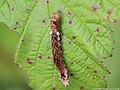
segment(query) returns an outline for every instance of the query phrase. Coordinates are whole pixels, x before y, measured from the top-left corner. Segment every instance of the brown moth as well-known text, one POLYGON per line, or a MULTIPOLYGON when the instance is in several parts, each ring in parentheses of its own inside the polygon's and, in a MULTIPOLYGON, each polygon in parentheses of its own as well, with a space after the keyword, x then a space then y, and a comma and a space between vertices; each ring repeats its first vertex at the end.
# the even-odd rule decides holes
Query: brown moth
POLYGON ((51 20, 50 18, 51 22, 50 23, 51 29, 50 33, 51 37, 51 44, 53 56, 53 61, 58 71, 59 77, 59 78, 65 86, 69 85, 68 74, 66 67, 63 61, 62 54, 61 46, 60 41, 61 37, 60 39, 60 15, 58 14, 51 14, 51 20))

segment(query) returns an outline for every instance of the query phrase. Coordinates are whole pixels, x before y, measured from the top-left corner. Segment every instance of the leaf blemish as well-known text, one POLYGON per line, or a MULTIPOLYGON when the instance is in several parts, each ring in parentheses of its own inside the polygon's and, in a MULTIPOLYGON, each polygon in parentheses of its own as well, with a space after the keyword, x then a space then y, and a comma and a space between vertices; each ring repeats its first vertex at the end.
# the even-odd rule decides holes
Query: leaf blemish
POLYGON ((70 73, 71 78, 73 76, 75 75, 72 73, 70 73))
POLYGON ((92 71, 96 74, 97 74, 97 70, 92 71))
POLYGON ((72 61, 71 59, 70 64, 73 65, 74 63, 73 59, 72 61))
POLYGON ((101 1, 100 3, 99 1, 99 5, 102 5, 101 1))
POLYGON ((46 3, 49 4, 49 0, 46 0, 46 3))
POLYGON ((82 86, 81 85, 80 90, 83 90, 85 88, 82 86))
POLYGON ((71 16, 71 12, 69 10, 68 15, 69 16, 71 16))
POLYGON ((105 75, 102 76, 105 78, 105 75))
POLYGON ((107 11, 107 15, 108 13, 109 15, 112 14, 112 9, 108 9, 107 11))
POLYGON ((12 11, 15 11, 15 8, 12 8, 12 11))
POLYGON ((43 18, 42 23, 45 24, 46 22, 45 18, 44 20, 43 18))
POLYGON ((92 77, 92 81, 93 80, 96 78, 92 77))
POLYGON ((38 3, 38 0, 34 1, 37 3, 38 3))
POLYGON ((21 40, 23 44, 24 41, 25 40, 21 40))
POLYGON ((103 61, 99 62, 102 63, 103 63, 103 61))
POLYGON ((51 57, 49 56, 46 57, 49 59, 51 59, 51 57))
POLYGON ((113 43, 115 43, 115 40, 113 40, 113 43))
POLYGON ((117 20, 113 20, 114 23, 117 23, 117 20))
POLYGON ((108 73, 111 74, 110 70, 108 73))
POLYGON ((17 20, 16 25, 19 25, 19 22, 17 20))
POLYGON ((106 59, 106 57, 103 57, 103 59, 106 59))
POLYGON ((72 43, 72 41, 69 41, 70 46, 72 43))
POLYGON ((119 20, 113 19, 113 23, 117 23, 118 21, 119 20))
POLYGON ((87 66, 86 68, 89 69, 91 67, 87 66))
POLYGON ((72 20, 69 20, 68 23, 71 24, 73 23, 72 20))
POLYGON ((99 32, 100 30, 100 28, 98 26, 96 29, 96 32, 99 32))
POLYGON ((15 30, 16 30, 16 27, 12 28, 15 30))
POLYGON ((58 11, 59 14, 62 14, 62 10, 60 8, 58 11))
POLYGON ((39 53, 38 58, 42 59, 42 54, 40 54, 39 53))
POLYGON ((26 7, 26 11, 29 12, 32 10, 28 8, 27 9, 26 7))
POLYGON ((99 10, 98 6, 94 5, 93 4, 92 9, 93 11, 97 12, 99 10))
POLYGON ((54 88, 53 86, 52 90, 56 90, 55 86, 54 88))
POLYGON ((28 58, 27 61, 28 64, 32 64, 32 60, 31 62, 30 58, 28 58))
POLYGON ((110 54, 109 57, 112 57, 114 55, 110 54))
POLYGON ((76 36, 72 36, 72 39, 76 39, 76 36))
POLYGON ((16 67, 19 67, 19 64, 16 64, 16 67))

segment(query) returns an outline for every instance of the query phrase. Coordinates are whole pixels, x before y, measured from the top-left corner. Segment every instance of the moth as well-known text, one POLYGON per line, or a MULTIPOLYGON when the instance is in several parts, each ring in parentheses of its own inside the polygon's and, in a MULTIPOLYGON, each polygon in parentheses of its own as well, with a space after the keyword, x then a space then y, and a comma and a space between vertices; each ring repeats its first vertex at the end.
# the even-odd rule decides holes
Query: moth
POLYGON ((51 13, 50 22, 51 31, 50 32, 51 44, 53 57, 53 61, 58 71, 59 78, 65 86, 69 85, 68 72, 65 65, 63 61, 62 55, 61 44, 60 29, 60 15, 58 14, 53 13, 52 15, 51 13))

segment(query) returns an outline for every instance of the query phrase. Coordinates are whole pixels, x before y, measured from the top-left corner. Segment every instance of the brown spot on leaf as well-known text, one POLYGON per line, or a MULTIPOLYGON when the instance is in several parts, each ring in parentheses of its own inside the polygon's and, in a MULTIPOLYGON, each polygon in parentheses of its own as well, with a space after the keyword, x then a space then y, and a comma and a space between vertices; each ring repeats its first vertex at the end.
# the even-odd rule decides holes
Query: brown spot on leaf
POLYGON ((46 0, 46 3, 49 4, 49 0, 46 0))
POLYGON ((108 71, 109 74, 112 74, 110 73, 112 72, 108 71))
POLYGON ((28 11, 28 8, 26 8, 26 11, 28 11))
POLYGON ((19 25, 19 23, 20 22, 16 21, 16 25, 19 25))
POLYGON ((42 23, 44 23, 45 25, 46 21, 45 18, 44 20, 43 18, 42 23))
POLYGON ((56 90, 55 86, 54 88, 53 86, 52 90, 56 90))
POLYGON ((101 1, 100 3, 99 1, 99 5, 102 5, 101 1))
POLYGON ((73 59, 72 61, 71 59, 70 64, 73 65, 74 63, 73 59))
POLYGON ((12 28, 15 30, 16 30, 16 27, 12 28))
POLYGON ((99 32, 100 30, 100 28, 98 26, 96 29, 96 32, 99 32))
POLYGON ((112 9, 108 9, 107 11, 107 15, 108 13, 109 15, 112 14, 112 9))
POLYGON ((28 58, 27 61, 28 64, 32 64, 32 62, 30 58, 28 58))
POLYGON ((93 5, 92 8, 93 11, 97 12, 99 9, 97 5, 93 5))
POLYGON ((98 38, 97 41, 99 41, 98 38))
POLYGON ((114 50, 114 48, 111 49, 114 50))
POLYGON ((87 66, 86 68, 89 69, 91 67, 87 66))
POLYGON ((103 57, 103 59, 106 59, 106 57, 103 57))
POLYGON ((117 23, 120 22, 120 20, 118 19, 113 19, 113 23, 117 23))
POLYGON ((12 8, 12 11, 15 11, 15 8, 12 8))
POLYGON ((100 63, 103 63, 103 61, 100 61, 100 63))
POLYGON ((60 8, 58 11, 59 14, 62 14, 62 10, 60 8))
POLYGON ((73 76, 75 75, 72 73, 70 73, 71 78, 73 76))
POLYGON ((72 39, 76 39, 76 36, 72 36, 72 39))
POLYGON ((115 44, 115 40, 113 40, 114 45, 115 44))
POLYGON ((69 41, 69 44, 72 44, 72 41, 69 41))
POLYGON ((112 57, 113 55, 114 54, 110 54, 109 57, 112 57))
POLYGON ((92 77, 92 81, 93 80, 96 78, 92 77))
POLYGON ((80 90, 83 90, 85 88, 82 86, 81 85, 80 90))
POLYGON ((37 3, 38 3, 38 0, 34 1, 37 3))
POLYGON ((25 40, 21 40, 23 44, 24 41, 25 40))
POLYGON ((110 15, 108 15, 107 18, 108 21, 110 21, 110 15))
POLYGON ((117 23, 117 20, 113 20, 114 23, 117 23))
POLYGON ((105 75, 102 76, 105 78, 105 75))
POLYGON ((30 8, 26 8, 26 11, 29 12, 32 10, 30 8))
POLYGON ((19 64, 16 64, 16 67, 19 67, 19 64))
POLYGON ((97 74, 97 70, 92 71, 96 74, 97 74))
POLYGON ((69 16, 71 16, 71 12, 69 10, 68 15, 69 16))
POLYGON ((71 24, 73 23, 72 20, 69 20, 68 23, 71 24))
POLYGON ((42 59, 42 54, 40 54, 39 53, 38 58, 42 59))
POLYGON ((50 59, 52 58, 48 55, 47 58, 50 59))

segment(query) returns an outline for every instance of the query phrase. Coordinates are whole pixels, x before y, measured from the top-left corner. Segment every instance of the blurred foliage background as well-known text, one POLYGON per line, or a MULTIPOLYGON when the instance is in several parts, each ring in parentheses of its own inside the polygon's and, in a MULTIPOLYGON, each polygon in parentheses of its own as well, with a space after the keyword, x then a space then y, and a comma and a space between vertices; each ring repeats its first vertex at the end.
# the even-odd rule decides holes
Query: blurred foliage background
MULTIPOLYGON (((14 57, 19 39, 20 38, 19 34, 13 31, 8 30, 10 29, 5 25, 6 24, 0 23, 0 90, 32 90, 27 84, 27 76, 25 71, 21 70, 22 69, 17 67, 19 66, 15 64, 14 61, 14 57)), ((120 88, 120 57, 120 27, 120 23, 111 23, 113 32, 113 34, 112 34, 115 41, 115 44, 113 45, 114 49, 113 56, 107 60, 104 61, 105 67, 106 65, 111 72, 111 74, 106 77, 107 82, 108 84, 108 88, 120 88)))

